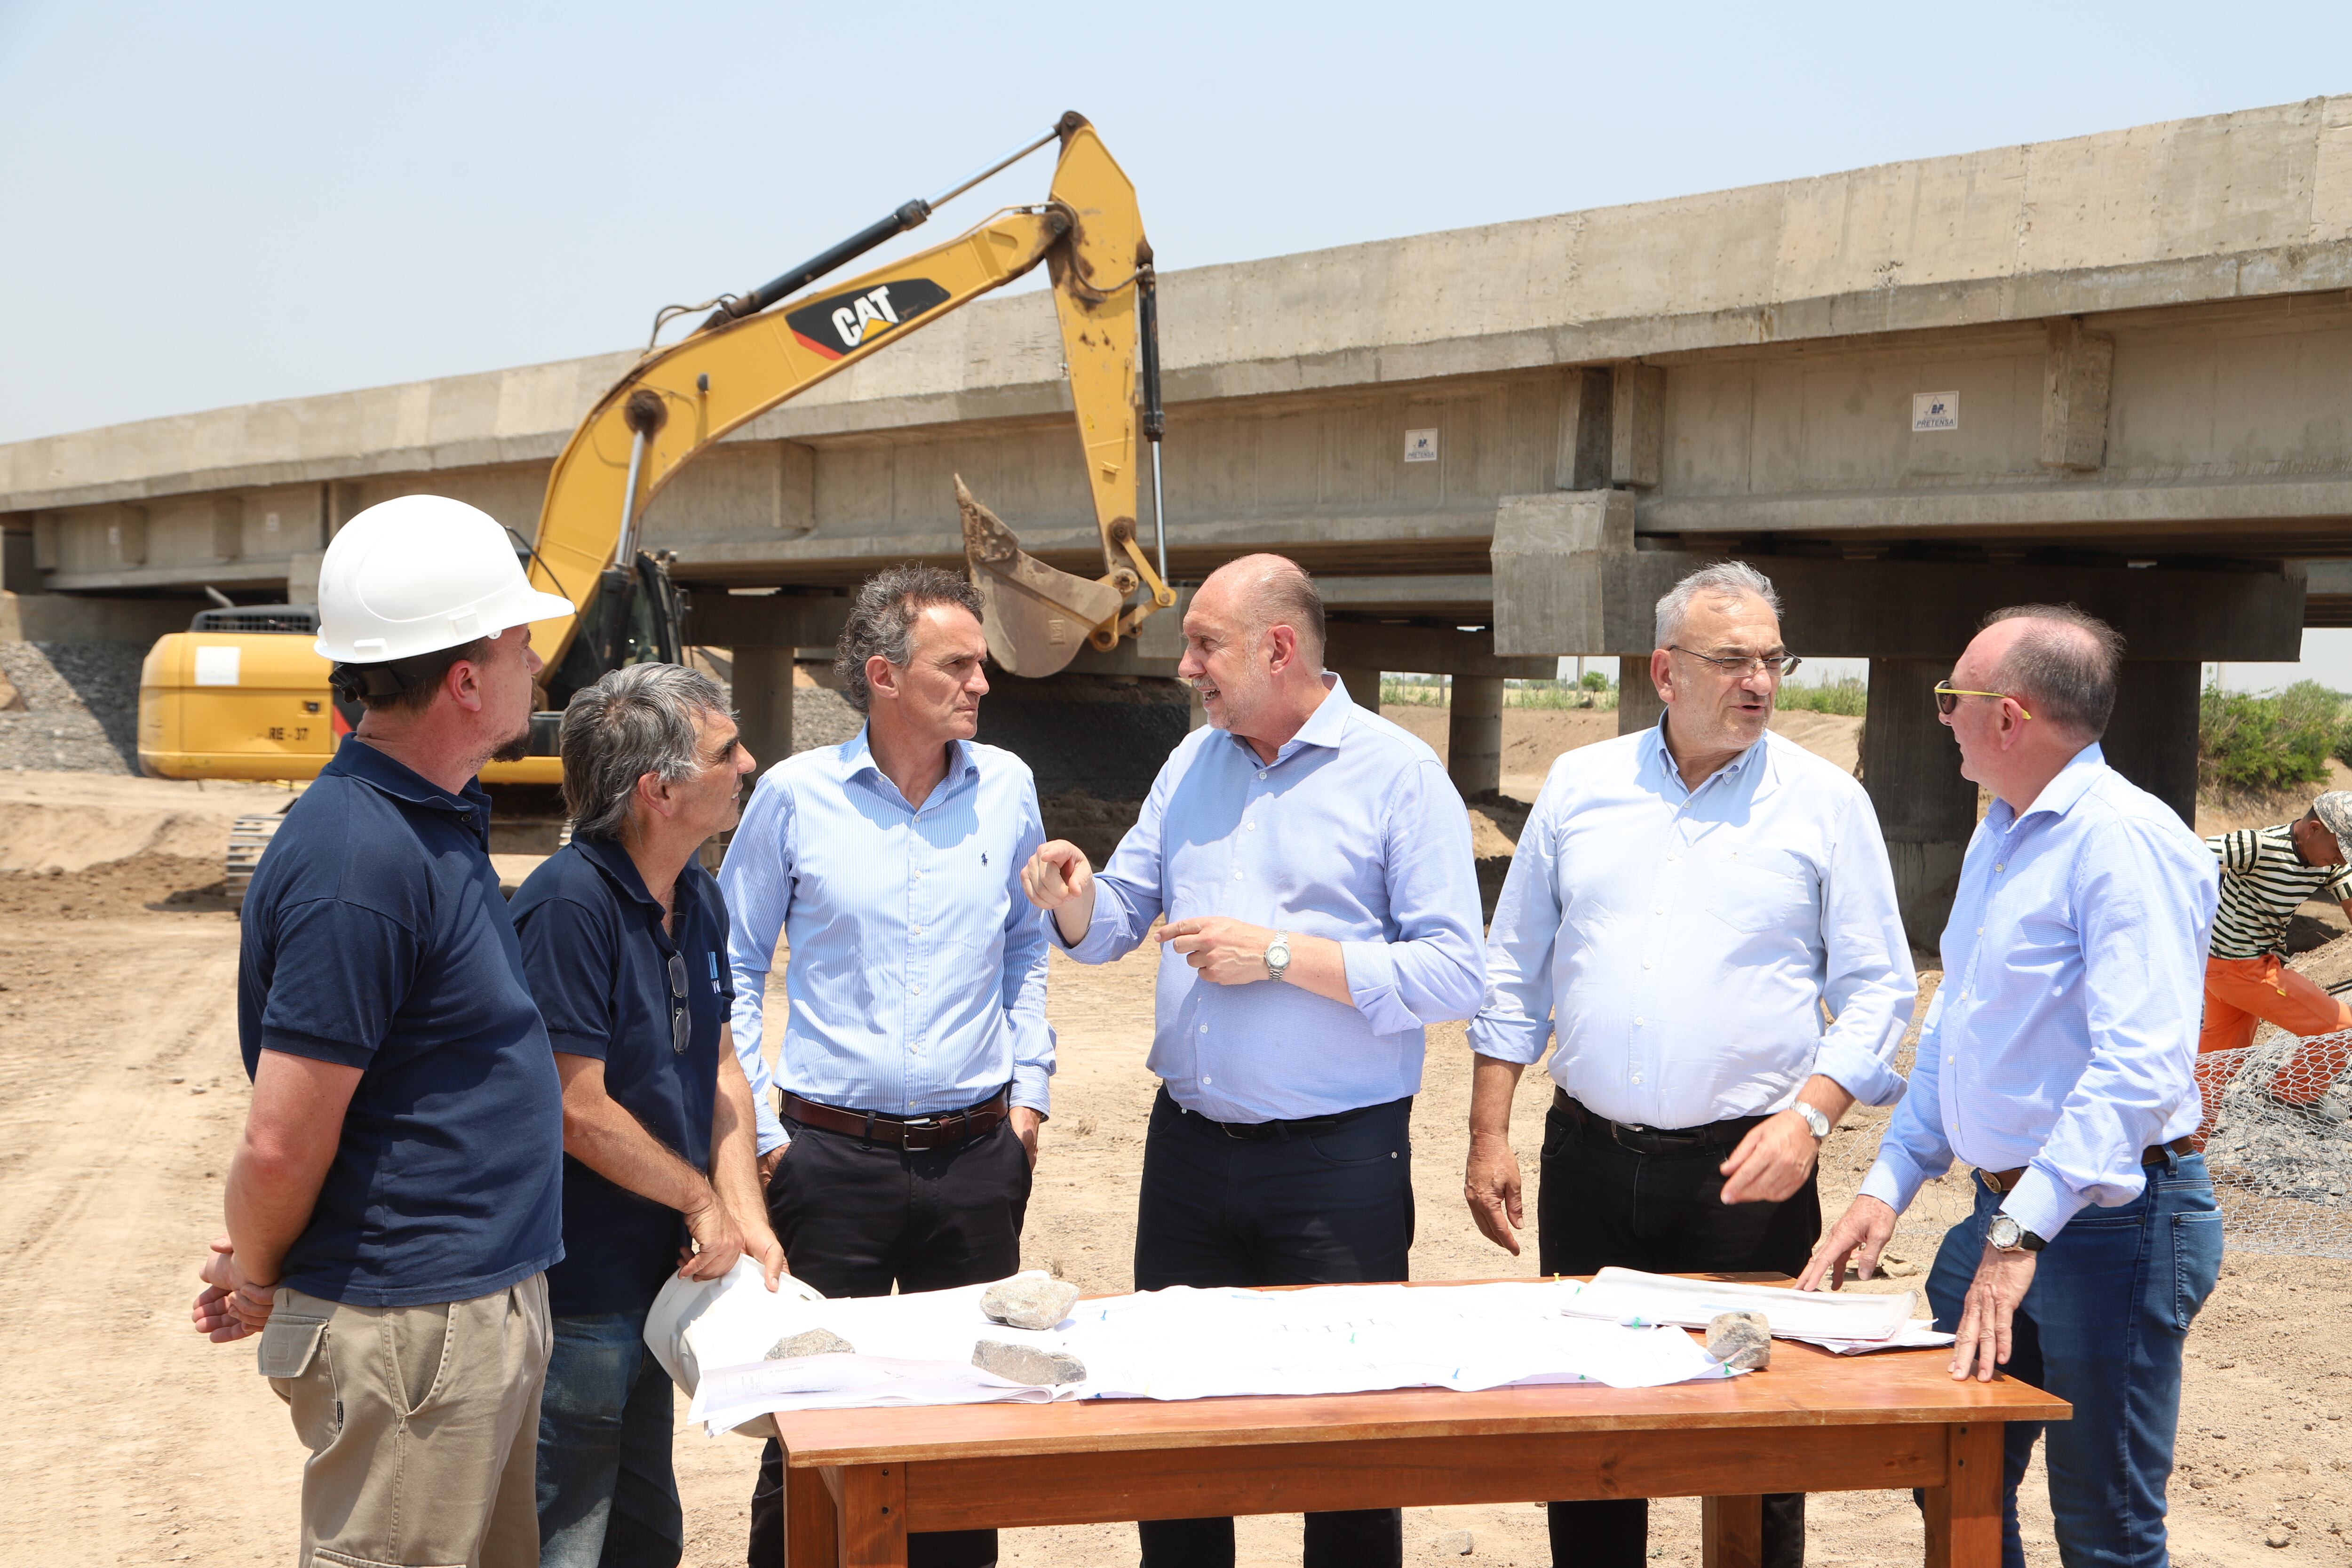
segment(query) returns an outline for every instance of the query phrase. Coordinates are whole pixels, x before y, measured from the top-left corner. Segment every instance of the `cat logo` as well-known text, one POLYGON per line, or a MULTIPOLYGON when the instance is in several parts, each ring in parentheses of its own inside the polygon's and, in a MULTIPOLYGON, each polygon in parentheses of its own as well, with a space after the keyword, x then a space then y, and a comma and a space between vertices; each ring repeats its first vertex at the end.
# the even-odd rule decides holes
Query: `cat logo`
POLYGON ((856 348, 937 309, 950 298, 947 290, 927 279, 912 277, 813 300, 786 312, 785 321, 800 344, 829 360, 837 360, 856 348))

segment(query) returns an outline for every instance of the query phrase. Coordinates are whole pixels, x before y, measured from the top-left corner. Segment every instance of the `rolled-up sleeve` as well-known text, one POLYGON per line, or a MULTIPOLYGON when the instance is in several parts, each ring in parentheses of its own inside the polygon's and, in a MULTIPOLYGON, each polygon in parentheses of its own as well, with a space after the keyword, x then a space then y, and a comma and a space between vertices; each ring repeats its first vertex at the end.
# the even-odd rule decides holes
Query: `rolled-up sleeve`
POLYGON ((1910 1205, 1921 1185, 1948 1171, 1955 1158, 1943 1127, 1939 1070, 1945 1047, 1938 1027, 1944 1009, 1944 993, 1939 989, 1927 1006, 1906 1090, 1894 1112, 1873 1165, 1860 1187, 1860 1194, 1880 1199, 1899 1213, 1910 1205))
MULTIPOLYGON (((1095 879, 1096 899, 1090 925, 1079 942, 1065 945, 1073 961, 1097 965, 1121 958, 1139 944, 1164 906, 1162 837, 1171 776, 1175 765, 1172 761, 1160 771, 1139 810, 1137 820, 1095 879)), ((1051 912, 1039 911, 1038 917, 1057 944, 1062 940, 1051 912)))
POLYGON ((1433 758, 1417 763, 1402 773, 1388 804, 1383 831, 1392 939, 1341 942, 1351 1002, 1376 1031, 1390 1034, 1475 1016, 1485 996, 1486 971, 1480 939, 1480 905, 1468 817, 1461 800, 1433 758))
POLYGON ((1027 900, 1021 884, 1022 871, 1045 838, 1042 817, 1033 782, 1024 786, 1021 798, 1022 820, 1015 853, 1010 858, 1008 910, 1003 931, 1003 1000, 1012 1037, 1013 1064, 1012 1103, 1050 1115, 1050 1079, 1055 1067, 1055 1036, 1046 1020, 1048 941, 1045 926, 1027 900))
POLYGON ((1827 1004, 1833 1017, 1820 1044, 1813 1070, 1830 1078, 1864 1104, 1886 1105, 1904 1094, 1904 1084, 1892 1063, 1916 1003, 1917 981, 1897 907, 1895 883, 1884 841, 1867 797, 1855 791, 1840 818, 1821 896, 1827 1004))
POLYGON ((763 1002, 777 942, 791 910, 793 880, 792 843, 794 822, 791 793, 771 772, 755 788, 717 876, 729 914, 728 959, 733 994, 730 1016, 732 1039, 754 1100, 759 1152, 763 1155, 790 1142, 774 1106, 774 1081, 762 1049, 763 1002))
POLYGON ((2067 1095, 2052 1131, 2001 1206, 2025 1228, 2050 1240, 2085 1205, 2116 1206, 2134 1200, 2146 1187, 2142 1151, 2160 1142, 2173 1108, 2196 1101, 2193 1065, 2201 1013, 2204 956, 2214 894, 2171 862, 2143 824, 2120 824, 2098 836, 2082 857, 2071 902, 2077 911, 2090 1044, 2090 1058, 2067 1095))
POLYGON ((1559 791, 1555 775, 1548 777, 1517 843, 1486 942, 1485 1000, 1467 1034, 1474 1052, 1498 1060, 1531 1065, 1541 1058, 1553 1034, 1553 963, 1562 916, 1557 877, 1559 791))

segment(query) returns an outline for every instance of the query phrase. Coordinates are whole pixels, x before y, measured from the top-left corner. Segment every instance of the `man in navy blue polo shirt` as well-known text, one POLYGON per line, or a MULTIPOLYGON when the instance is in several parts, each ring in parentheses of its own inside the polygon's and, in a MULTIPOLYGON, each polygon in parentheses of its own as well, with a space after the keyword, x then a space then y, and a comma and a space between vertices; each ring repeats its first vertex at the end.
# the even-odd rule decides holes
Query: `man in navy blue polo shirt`
POLYGON ((437 497, 408 497, 362 511, 336 536, 321 564, 318 652, 334 660, 336 689, 367 708, 358 730, 290 809, 256 874, 243 914, 238 1029, 254 1096, 225 1194, 227 1235, 215 1244, 193 1318, 215 1341, 261 1333, 258 1359, 305 1444, 300 1561, 529 1567, 539 1558, 532 1491, 540 1393, 550 1344, 544 1270, 560 1258, 562 1106, 557 1075, 487 846, 489 800, 473 778, 482 763, 526 745, 536 671, 528 624, 572 607, 528 587, 500 525, 473 508, 437 497))
POLYGON ((715 681, 678 665, 646 664, 620 668, 572 697, 559 733, 572 842, 530 876, 513 903, 527 973, 545 1019, 563 1086, 563 1260, 547 1275, 555 1340, 541 1414, 537 1489, 542 1568, 674 1568, 683 1551, 683 1520, 671 1462, 673 1388, 643 1339, 646 1313, 670 1274, 715 1279, 748 1253, 762 1262, 772 1289, 784 1257, 767 1222, 757 1169, 753 1098, 730 1038, 726 911, 713 877, 693 859, 701 844, 736 822, 742 777, 754 767, 715 681))

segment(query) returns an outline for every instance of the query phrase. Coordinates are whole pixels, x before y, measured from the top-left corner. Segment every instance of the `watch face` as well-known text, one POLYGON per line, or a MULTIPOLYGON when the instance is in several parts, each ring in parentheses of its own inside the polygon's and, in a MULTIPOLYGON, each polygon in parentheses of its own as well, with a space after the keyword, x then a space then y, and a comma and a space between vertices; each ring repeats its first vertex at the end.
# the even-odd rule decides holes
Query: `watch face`
POLYGON ((2011 1216, 2005 1214, 1996 1216, 1989 1227, 1988 1241, 1996 1250, 2011 1250, 2018 1247, 2021 1231, 2021 1224, 2011 1216))

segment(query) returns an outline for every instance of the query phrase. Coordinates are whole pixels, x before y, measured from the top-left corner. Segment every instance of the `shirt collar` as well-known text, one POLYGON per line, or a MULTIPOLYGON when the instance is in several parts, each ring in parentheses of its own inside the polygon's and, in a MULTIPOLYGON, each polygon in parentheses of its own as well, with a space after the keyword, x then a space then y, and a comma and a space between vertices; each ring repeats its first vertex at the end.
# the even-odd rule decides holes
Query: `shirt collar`
MULTIPOLYGON (((863 773, 871 773, 877 782, 889 783, 874 759, 870 742, 870 726, 861 726, 857 733, 841 746, 839 756, 845 780, 854 780, 863 773)), ((950 754, 948 767, 942 777, 942 783, 953 779, 969 779, 976 777, 979 770, 977 759, 969 742, 958 738, 948 742, 950 754)), ((924 802, 908 802, 910 807, 920 810, 924 802)))
POLYGON ((1237 734, 1228 734, 1229 742, 1244 750, 1253 767, 1271 766, 1285 762, 1303 747, 1313 746, 1334 750, 1340 747, 1355 706, 1339 676, 1328 673, 1325 697, 1291 739, 1279 747, 1272 763, 1262 762, 1250 741, 1237 734))
POLYGON ((641 904, 658 909, 658 903, 646 888, 640 870, 617 837, 575 837, 572 841, 572 847, 600 869, 623 895, 641 904))
POLYGON ((461 792, 453 795, 355 734, 346 736, 336 754, 321 773, 352 777, 398 801, 461 816, 471 814, 486 832, 491 800, 477 780, 470 780, 461 792))
MULTIPOLYGON (((1664 774, 1681 785, 1681 772, 1665 740, 1666 713, 1663 710, 1657 721, 1645 731, 1641 744, 1645 759, 1658 766, 1664 774)), ((1700 788, 1717 777, 1731 779, 1738 777, 1754 763, 1759 765, 1768 750, 1770 734, 1769 728, 1755 742, 1701 782, 1700 788)), ((1685 795, 1696 794, 1694 787, 1684 785, 1685 795)))
MULTIPOLYGON (((2046 812, 2062 817, 2086 795, 2105 767, 2103 749, 2095 741, 2077 752, 2041 792, 2023 816, 2030 816, 2046 812)), ((2005 827, 2018 818, 2006 801, 1996 797, 1987 814, 1990 822, 1998 812, 2005 818, 1996 826, 2005 827)))

